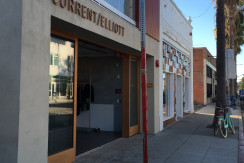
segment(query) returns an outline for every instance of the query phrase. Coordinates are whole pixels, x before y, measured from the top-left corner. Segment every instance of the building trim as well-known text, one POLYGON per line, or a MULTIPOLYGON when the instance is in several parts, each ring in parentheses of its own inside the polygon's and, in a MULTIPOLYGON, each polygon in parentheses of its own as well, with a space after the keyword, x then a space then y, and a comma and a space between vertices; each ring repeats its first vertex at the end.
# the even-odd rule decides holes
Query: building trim
POLYGON ((206 60, 206 64, 213 70, 216 72, 216 67, 209 62, 210 61, 206 60))
MULTIPOLYGON (((168 33, 163 32, 163 34, 176 43, 182 48, 188 52, 190 54, 185 54, 187 53, 180 51, 182 50, 177 50, 180 52, 184 54, 189 58, 190 58, 190 56, 191 52, 188 50, 177 41, 176 39, 172 38, 173 37, 167 34, 168 33)), ((163 41, 167 43, 173 47, 173 48, 178 49, 180 48, 176 48, 172 43, 169 43, 171 42, 167 40, 169 39, 163 38, 163 41)))

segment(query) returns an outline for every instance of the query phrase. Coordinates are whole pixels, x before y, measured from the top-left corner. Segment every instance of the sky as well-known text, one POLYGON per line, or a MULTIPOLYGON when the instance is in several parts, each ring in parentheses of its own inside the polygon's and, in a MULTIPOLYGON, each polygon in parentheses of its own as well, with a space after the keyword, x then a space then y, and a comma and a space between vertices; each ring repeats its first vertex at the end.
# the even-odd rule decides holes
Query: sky
MULTIPOLYGON (((206 47, 213 56, 216 56, 216 42, 214 34, 214 29, 216 25, 216 20, 215 13, 216 15, 215 3, 212 3, 212 0, 173 0, 184 15, 187 19, 190 15, 192 19, 193 33, 193 47, 206 47)), ((244 46, 242 46, 242 51, 237 57, 237 76, 241 76, 238 79, 240 80, 242 75, 244 74, 244 46)))

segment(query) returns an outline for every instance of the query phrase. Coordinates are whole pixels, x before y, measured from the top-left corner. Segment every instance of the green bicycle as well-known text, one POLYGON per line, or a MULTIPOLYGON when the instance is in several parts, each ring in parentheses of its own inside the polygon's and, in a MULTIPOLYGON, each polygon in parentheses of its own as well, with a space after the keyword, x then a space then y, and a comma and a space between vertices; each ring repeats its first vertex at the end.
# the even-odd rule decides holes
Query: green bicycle
POLYGON ((232 121, 229 115, 229 109, 228 107, 224 109, 224 108, 220 107, 222 108, 217 108, 218 111, 216 113, 216 118, 217 118, 215 127, 214 128, 214 135, 217 135, 219 129, 220 131, 220 132, 223 138, 227 138, 228 129, 230 129, 234 135, 235 133, 235 129, 232 121))

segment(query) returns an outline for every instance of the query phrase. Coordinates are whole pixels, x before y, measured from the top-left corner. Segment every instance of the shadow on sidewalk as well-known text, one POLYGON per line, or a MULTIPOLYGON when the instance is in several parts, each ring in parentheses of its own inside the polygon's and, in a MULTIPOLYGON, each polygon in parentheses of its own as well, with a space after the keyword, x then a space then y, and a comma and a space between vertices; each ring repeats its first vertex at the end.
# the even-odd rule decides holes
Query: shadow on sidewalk
MULTIPOLYGON (((168 162, 172 163, 185 162, 230 162, 238 162, 238 134, 233 135, 229 130, 228 134, 228 138, 226 139, 221 138, 220 133, 215 137, 213 133, 213 129, 205 127, 212 122, 215 108, 215 104, 210 104, 200 109, 196 112, 185 117, 155 135, 150 135, 148 140, 149 162, 168 162)), ((89 162, 110 162, 108 163, 117 162, 143 162, 142 140, 143 136, 142 134, 138 134, 128 139, 126 138, 122 138, 111 143, 103 146, 97 150, 92 152, 77 159, 74 163, 89 162)), ((238 118, 233 117, 234 124, 238 127, 238 118)), ((235 110, 233 114, 237 114, 235 110)))

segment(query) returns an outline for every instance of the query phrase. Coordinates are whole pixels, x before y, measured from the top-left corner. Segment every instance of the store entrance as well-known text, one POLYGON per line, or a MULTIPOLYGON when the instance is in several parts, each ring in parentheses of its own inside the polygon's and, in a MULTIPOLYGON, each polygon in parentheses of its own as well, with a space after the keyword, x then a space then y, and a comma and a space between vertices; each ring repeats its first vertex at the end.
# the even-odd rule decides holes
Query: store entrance
POLYGON ((78 42, 78 59, 77 82, 77 118, 76 151, 76 155, 78 155, 100 146, 108 143, 121 137, 122 135, 122 106, 123 64, 122 55, 111 50, 80 40, 78 42))

